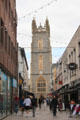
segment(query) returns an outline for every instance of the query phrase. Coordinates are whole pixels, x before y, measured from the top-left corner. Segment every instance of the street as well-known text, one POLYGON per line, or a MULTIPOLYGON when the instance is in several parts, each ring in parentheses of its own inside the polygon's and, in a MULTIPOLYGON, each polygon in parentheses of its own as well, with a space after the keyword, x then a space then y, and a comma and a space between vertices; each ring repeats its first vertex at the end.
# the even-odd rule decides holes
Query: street
POLYGON ((14 114, 4 119, 5 120, 80 120, 80 117, 79 116, 70 118, 69 116, 69 112, 64 112, 66 111, 59 112, 58 110, 57 115, 56 117, 53 117, 53 115, 50 111, 48 107, 47 106, 45 110, 43 107, 41 109, 37 108, 36 113, 36 115, 33 119, 32 114, 32 112, 30 112, 27 116, 25 112, 23 115, 23 117, 20 112, 16 115, 17 114, 14 114))

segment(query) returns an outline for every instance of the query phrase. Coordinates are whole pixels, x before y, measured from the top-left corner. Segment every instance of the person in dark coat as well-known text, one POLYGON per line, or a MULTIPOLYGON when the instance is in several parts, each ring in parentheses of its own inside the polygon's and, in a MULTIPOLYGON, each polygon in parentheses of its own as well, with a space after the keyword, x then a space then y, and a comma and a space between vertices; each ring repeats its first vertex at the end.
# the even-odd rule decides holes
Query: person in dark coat
POLYGON ((39 101, 39 107, 41 110, 42 99, 40 96, 39 101))
POLYGON ((24 96, 22 96, 22 98, 20 100, 20 110, 22 111, 22 115, 23 115, 24 109, 25 108, 24 101, 24 96))
POLYGON ((35 117, 35 113, 37 104, 37 100, 34 95, 31 101, 32 103, 32 107, 33 117, 35 117))
POLYGON ((56 111, 58 103, 56 96, 55 97, 54 95, 51 103, 53 112, 53 116, 56 116, 56 111))

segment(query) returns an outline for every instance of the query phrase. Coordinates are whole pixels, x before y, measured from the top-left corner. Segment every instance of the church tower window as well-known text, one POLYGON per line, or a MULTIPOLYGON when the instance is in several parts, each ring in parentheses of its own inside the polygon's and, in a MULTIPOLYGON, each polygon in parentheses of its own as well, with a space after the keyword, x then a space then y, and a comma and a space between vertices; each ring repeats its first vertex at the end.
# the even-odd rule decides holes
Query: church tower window
POLYGON ((38 40, 38 48, 41 49, 43 48, 43 40, 41 39, 42 40, 38 40))
POLYGON ((39 71, 42 70, 43 70, 43 56, 41 54, 39 57, 39 71))

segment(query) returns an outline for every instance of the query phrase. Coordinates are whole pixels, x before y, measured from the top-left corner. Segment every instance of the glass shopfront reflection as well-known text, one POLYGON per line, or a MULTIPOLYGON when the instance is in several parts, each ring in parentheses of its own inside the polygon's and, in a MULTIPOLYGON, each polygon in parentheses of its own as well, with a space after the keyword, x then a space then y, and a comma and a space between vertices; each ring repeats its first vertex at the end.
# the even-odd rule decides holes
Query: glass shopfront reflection
POLYGON ((0 119, 6 116, 6 115, 10 114, 11 108, 11 81, 10 77, 8 77, 3 71, 2 72, 0 68, 0 119))
POLYGON ((7 111, 8 109, 7 114, 10 114, 11 110, 11 80, 9 76, 8 79, 8 86, 7 99, 8 99, 7 102, 8 102, 7 107, 7 111))
POLYGON ((7 77, 0 69, 0 75, 1 79, 0 82, 1 80, 0 85, 1 83, 0 87, 1 85, 0 91, 1 89, 0 94, 0 109, 1 113, 0 111, 0 117, 4 117, 5 116, 7 111, 6 106, 7 108, 6 104, 7 106, 7 77))

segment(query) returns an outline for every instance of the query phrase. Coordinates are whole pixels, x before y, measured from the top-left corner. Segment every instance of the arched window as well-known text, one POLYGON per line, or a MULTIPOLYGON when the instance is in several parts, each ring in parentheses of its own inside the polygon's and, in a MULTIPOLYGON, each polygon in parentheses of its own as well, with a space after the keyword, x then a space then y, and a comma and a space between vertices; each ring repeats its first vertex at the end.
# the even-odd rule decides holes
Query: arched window
POLYGON ((42 40, 38 40, 38 48, 41 49, 43 48, 43 40, 41 39, 42 40))
POLYGON ((37 92, 40 93, 45 93, 46 91, 46 80, 42 79, 44 78, 42 77, 41 76, 37 82, 37 92))
POLYGON ((43 56, 41 54, 39 57, 39 71, 42 70, 43 70, 43 56))

